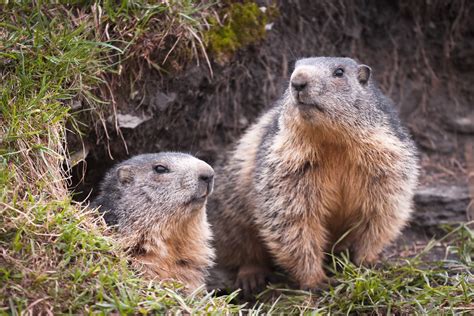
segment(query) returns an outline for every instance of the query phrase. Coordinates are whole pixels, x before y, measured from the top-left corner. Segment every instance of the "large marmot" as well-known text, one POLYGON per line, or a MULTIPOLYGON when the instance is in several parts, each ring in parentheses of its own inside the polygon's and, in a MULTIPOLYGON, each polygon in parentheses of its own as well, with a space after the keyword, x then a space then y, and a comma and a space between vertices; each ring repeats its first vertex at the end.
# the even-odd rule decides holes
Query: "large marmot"
POLYGON ((244 135, 226 159, 221 172, 217 171, 216 193, 208 211, 215 238, 218 268, 236 273, 236 286, 249 290, 261 286, 269 269, 274 266, 284 269, 303 289, 315 289, 325 280, 323 265, 324 253, 329 252, 337 240, 337 249, 349 249, 355 264, 373 263, 385 245, 394 240, 407 222, 412 211, 412 199, 418 176, 417 152, 413 142, 405 129, 401 127, 397 113, 391 101, 381 93, 371 75, 371 69, 349 58, 318 57, 298 60, 292 74, 289 87, 279 102, 259 119, 244 135))
POLYGON ((119 164, 109 171, 101 184, 100 193, 91 206, 100 208, 108 225, 115 225, 122 245, 129 250, 144 271, 147 277, 160 280, 169 278, 181 281, 191 291, 205 283, 205 277, 214 257, 214 252, 210 246, 211 234, 205 211, 207 196, 212 193, 214 171, 208 164, 188 154, 176 153, 161 153, 157 154, 145 154, 134 157, 119 164))

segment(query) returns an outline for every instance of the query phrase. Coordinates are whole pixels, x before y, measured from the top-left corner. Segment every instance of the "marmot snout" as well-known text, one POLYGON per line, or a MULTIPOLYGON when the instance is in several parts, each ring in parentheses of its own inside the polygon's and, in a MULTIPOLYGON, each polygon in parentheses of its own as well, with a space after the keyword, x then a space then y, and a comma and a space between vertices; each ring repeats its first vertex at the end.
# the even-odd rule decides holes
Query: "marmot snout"
POLYGON ((290 79, 289 93, 291 101, 298 106, 300 111, 304 111, 308 119, 309 111, 313 111, 311 118, 317 117, 323 123, 329 123, 330 119, 343 123, 344 121, 348 124, 359 123, 367 124, 368 115, 364 114, 363 111, 372 111, 371 107, 362 108, 364 105, 363 99, 366 94, 367 87, 371 74, 371 70, 369 66, 361 64, 357 64, 354 60, 347 58, 339 58, 339 61, 324 59, 309 58, 298 61, 290 79), (325 114, 323 115, 317 115, 317 111, 325 114))
POLYGON ((211 235, 205 212, 207 198, 213 191, 214 171, 208 164, 190 155, 178 153, 160 153, 139 155, 121 163, 108 172, 100 187, 100 194, 91 206, 99 206, 108 225, 117 225, 118 234, 124 247, 132 252, 149 277, 161 279, 173 278, 183 282, 191 289, 201 286, 214 255, 209 245, 211 235))

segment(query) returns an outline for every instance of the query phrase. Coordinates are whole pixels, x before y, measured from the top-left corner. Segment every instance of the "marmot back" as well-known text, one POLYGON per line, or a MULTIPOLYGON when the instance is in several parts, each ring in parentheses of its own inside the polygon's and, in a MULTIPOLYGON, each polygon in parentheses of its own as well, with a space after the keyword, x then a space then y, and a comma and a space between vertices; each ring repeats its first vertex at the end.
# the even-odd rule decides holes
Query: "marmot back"
POLYGON ((227 162, 218 173, 216 191, 208 213, 214 229, 218 268, 235 275, 237 286, 249 291, 263 285, 267 273, 276 265, 285 270, 303 288, 315 289, 326 279, 322 264, 324 256, 338 240, 336 249, 350 249, 353 260, 358 264, 374 262, 385 245, 394 240, 407 222, 412 211, 412 199, 418 175, 418 163, 414 144, 406 131, 400 124, 397 113, 390 100, 381 93, 372 77, 370 68, 347 58, 318 57, 299 60, 291 76, 289 87, 281 99, 247 131, 227 158, 227 162), (339 240, 347 232, 345 238, 339 240))
POLYGON ((213 169, 206 163, 190 155, 179 153, 141 154, 117 165, 108 172, 100 186, 100 193, 90 207, 99 207, 108 225, 116 226, 121 243, 136 259, 137 263, 143 266, 145 272, 148 277, 162 279, 172 278, 183 282, 191 290, 203 285, 207 270, 211 265, 214 254, 210 246, 211 235, 205 209, 207 198, 213 189, 213 169))

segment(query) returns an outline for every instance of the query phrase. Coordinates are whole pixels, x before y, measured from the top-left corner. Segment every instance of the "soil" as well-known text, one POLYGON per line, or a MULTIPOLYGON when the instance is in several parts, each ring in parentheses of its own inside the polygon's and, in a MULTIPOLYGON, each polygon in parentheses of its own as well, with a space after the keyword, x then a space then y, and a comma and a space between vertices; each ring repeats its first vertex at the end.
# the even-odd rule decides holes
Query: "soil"
MULTIPOLYGON (((474 134, 470 127, 460 126, 459 119, 472 117, 474 106, 474 22, 474 4, 469 1, 336 1, 286 0, 278 3, 280 15, 270 24, 266 39, 260 43, 240 51, 230 61, 223 65, 213 62, 213 77, 205 64, 189 66, 179 74, 164 75, 151 68, 143 73, 141 79, 132 83, 124 76, 115 90, 118 114, 132 116, 135 121, 122 119, 118 123, 129 128, 121 128, 122 136, 115 132, 113 112, 107 122, 109 140, 100 128, 83 140, 90 151, 85 162, 74 167, 72 186, 79 201, 95 195, 97 184, 109 167, 133 154, 168 150, 188 152, 212 164, 242 133, 264 109, 268 108, 284 92, 295 60, 301 57, 316 56, 349 56, 371 66, 375 77, 383 90, 398 104, 401 119, 410 130, 421 151, 422 174, 420 180, 420 186, 447 184, 466 186, 468 173, 466 148, 474 143, 474 134), (131 127, 142 120, 141 124, 131 127)), ((414 246, 434 236, 430 230, 408 229, 399 242, 398 254, 407 243, 414 246)), ((70 140, 70 151, 78 150, 70 140)))

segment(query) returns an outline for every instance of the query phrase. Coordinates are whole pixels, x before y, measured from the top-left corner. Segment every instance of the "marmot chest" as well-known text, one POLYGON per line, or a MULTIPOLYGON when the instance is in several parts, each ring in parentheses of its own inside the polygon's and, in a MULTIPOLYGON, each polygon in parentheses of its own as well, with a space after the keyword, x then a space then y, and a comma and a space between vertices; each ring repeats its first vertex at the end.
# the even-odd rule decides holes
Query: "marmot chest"
POLYGON ((373 176, 370 169, 357 163, 344 151, 332 153, 327 153, 320 159, 314 161, 304 174, 304 179, 299 179, 296 184, 295 189, 306 195, 302 199, 306 205, 307 211, 323 219, 332 236, 336 239, 360 219, 365 211, 366 201, 369 197, 371 189, 371 180, 373 176))

